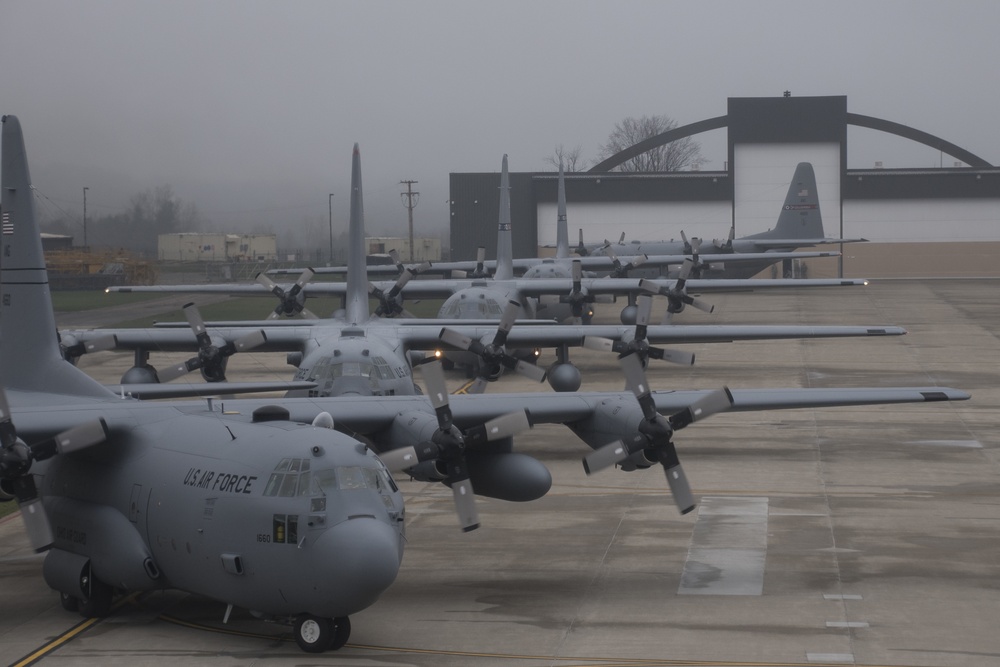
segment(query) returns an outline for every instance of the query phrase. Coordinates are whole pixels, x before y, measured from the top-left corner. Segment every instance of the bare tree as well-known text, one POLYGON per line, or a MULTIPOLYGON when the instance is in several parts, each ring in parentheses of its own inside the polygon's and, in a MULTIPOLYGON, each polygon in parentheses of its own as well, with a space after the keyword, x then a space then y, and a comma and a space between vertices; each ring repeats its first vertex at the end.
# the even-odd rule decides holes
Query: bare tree
POLYGON ((557 170, 561 161, 563 164, 565 172, 575 172, 583 169, 584 165, 581 159, 581 147, 577 146, 570 150, 565 149, 564 144, 560 144, 555 147, 553 154, 544 158, 545 163, 552 165, 557 170))
MULTIPOLYGON (((630 159, 614 169, 625 172, 645 172, 678 171, 689 169, 698 169, 705 161, 700 154, 700 144, 689 137, 686 137, 652 149, 630 159)), ((602 161, 640 142, 668 131, 679 126, 676 121, 665 115, 636 117, 628 117, 618 123, 605 144, 601 146, 598 160, 602 161)))

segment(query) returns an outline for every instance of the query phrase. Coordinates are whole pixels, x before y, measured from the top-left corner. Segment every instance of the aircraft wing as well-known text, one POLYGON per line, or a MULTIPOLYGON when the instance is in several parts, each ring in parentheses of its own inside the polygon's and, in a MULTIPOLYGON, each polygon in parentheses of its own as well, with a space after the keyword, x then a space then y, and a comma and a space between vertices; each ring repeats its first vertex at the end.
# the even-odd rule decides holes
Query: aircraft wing
MULTIPOLYGON (((792 239, 773 239, 762 238, 758 239, 746 239, 733 241, 737 246, 744 245, 749 247, 769 249, 767 258, 773 257, 773 251, 784 250, 821 245, 834 245, 844 243, 852 243, 865 242, 869 240, 862 238, 850 238, 846 239, 832 238, 792 239)), ((737 252, 733 255, 753 254, 749 253, 737 252)))
MULTIPOLYGON (((862 286, 868 284, 866 279, 687 279, 686 284, 687 291, 702 293, 724 291, 750 291, 771 289, 862 286)), ((614 278, 583 278, 580 285, 592 294, 608 294, 618 296, 643 293, 647 291, 641 284, 654 285, 662 291, 671 290, 678 282, 671 279, 647 280, 614 278)), ((569 293, 574 287, 570 279, 547 278, 543 279, 518 279, 513 281, 518 292, 524 296, 538 297, 544 295, 569 293)))
MULTIPOLYGON (((635 398, 627 392, 585 392, 568 394, 537 393, 456 395, 448 397, 455 422, 461 428, 483 423, 504 414, 527 410, 533 423, 556 423, 569 424, 593 417, 600 406, 612 406, 619 402, 635 405, 635 398)), ((964 391, 946 387, 927 386, 923 387, 902 387, 743 389, 732 390, 733 410, 748 411, 859 406, 868 405, 967 400, 971 396, 964 391)), ((245 413, 263 405, 280 405, 288 409, 291 420, 309 423, 322 411, 329 412, 336 424, 365 435, 376 435, 392 423, 400 413, 413 410, 435 414, 428 397, 381 397, 375 402, 368 397, 349 397, 306 399, 238 399, 227 401, 226 410, 245 413)), ((674 414, 711 394, 712 390, 684 390, 680 391, 653 391, 651 395, 660 414, 674 414)))
MULTIPOLYGON (((113 336, 115 340, 114 349, 127 350, 141 350, 168 352, 182 352, 197 351, 199 346, 195 335, 187 324, 178 323, 178 327, 151 328, 124 328, 69 330, 60 330, 60 338, 65 342, 85 344, 113 336)), ((217 342, 234 341, 246 335, 250 329, 258 328, 265 332, 265 340, 254 349, 262 352, 284 352, 301 350, 307 341, 316 337, 315 327, 305 326, 273 326, 272 322, 257 322, 256 326, 210 327, 206 332, 217 342)), ((299 319, 291 322, 304 322, 299 319)))
MULTIPOLYGON (((587 392, 562 394, 546 393, 455 395, 449 397, 454 422, 460 429, 476 426, 503 415, 527 410, 532 423, 559 423, 571 426, 590 420, 623 433, 630 429, 617 414, 639 410, 634 395, 626 392, 587 392), (627 410, 617 410, 617 405, 628 406, 627 410)), ((209 414, 209 407, 205 401, 158 402, 85 400, 76 404, 62 396, 7 390, 20 435, 31 441, 49 437, 101 415, 111 430, 131 429, 142 423, 151 423, 168 413, 209 414)), ((427 396, 384 396, 373 402, 370 397, 340 396, 342 397, 299 399, 275 398, 227 399, 224 412, 216 405, 212 411, 219 418, 251 422, 255 409, 277 406, 287 409, 290 421, 310 423, 324 411, 332 416, 336 427, 370 437, 377 442, 400 417, 419 412, 434 418, 435 410, 427 396)), ((837 407, 967 400, 971 396, 963 391, 948 387, 927 386, 923 387, 732 389, 732 410, 749 411, 837 407)), ((658 413, 666 415, 675 414, 712 394, 711 390, 687 390, 683 391, 653 391, 651 395, 658 413)), ((385 441, 383 445, 392 449, 392 441, 385 441)))

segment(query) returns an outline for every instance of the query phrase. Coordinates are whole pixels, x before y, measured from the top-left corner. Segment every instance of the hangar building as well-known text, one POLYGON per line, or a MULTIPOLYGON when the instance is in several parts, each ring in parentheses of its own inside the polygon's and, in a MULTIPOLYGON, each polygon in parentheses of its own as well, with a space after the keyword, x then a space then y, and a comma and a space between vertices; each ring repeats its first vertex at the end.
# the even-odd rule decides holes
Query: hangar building
MULTIPOLYGON (((689 236, 724 239, 733 225, 737 238, 773 227, 797 162, 813 163, 827 237, 867 239, 869 243, 845 244, 841 260, 812 260, 810 277, 1000 276, 1000 170, 965 148, 896 122, 848 112, 846 96, 786 97, 772 98, 728 98, 728 114, 679 127, 635 145, 586 171, 566 174, 570 242, 575 244, 579 229, 588 244, 625 234, 627 239, 651 241, 679 238, 682 230, 689 236), (722 127, 728 132, 728 159, 725 170, 659 173, 611 172, 614 167, 655 146, 722 127), (953 158, 947 167, 920 169, 847 169, 848 126, 867 128, 930 146, 953 158)), ((478 245, 487 247, 487 257, 495 257, 499 173, 450 173, 451 252, 453 259, 474 259, 478 245)), ((514 253, 518 258, 550 253, 555 240, 557 174, 550 172, 510 173, 514 253)))

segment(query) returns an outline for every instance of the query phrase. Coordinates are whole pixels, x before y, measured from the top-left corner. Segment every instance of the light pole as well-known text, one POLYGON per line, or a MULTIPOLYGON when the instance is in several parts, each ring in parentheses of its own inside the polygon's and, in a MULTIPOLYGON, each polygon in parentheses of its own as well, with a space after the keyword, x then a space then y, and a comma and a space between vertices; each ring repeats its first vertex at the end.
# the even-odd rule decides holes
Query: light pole
POLYGON ((332 266, 333 262, 333 241, 332 218, 332 199, 334 195, 333 193, 330 193, 328 197, 329 211, 329 245, 330 243, 329 252, 329 261, 328 266, 332 266))
POLYGON ((83 187, 83 232, 84 234, 83 245, 85 249, 88 247, 87 232, 87 223, 86 202, 88 187, 83 187))

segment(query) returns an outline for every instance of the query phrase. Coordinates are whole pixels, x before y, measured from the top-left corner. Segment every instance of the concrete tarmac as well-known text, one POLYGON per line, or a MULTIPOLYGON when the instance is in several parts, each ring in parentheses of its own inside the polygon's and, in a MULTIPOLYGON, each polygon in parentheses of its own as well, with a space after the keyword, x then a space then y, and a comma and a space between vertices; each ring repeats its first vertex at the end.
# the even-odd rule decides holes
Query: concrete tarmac
MULTIPOLYGON (((905 337, 677 346, 698 354, 693 368, 656 364, 648 374, 653 389, 704 388, 943 385, 971 392, 968 402, 723 414, 679 432, 675 440, 700 506, 686 517, 677 514, 660 469, 632 472, 610 469, 587 478, 579 460, 589 449, 562 426, 541 426, 517 438, 517 448, 547 463, 555 480, 548 496, 524 505, 479 498, 480 530, 460 533, 447 487, 400 480, 407 502, 408 544, 398 580, 374 606, 352 617, 353 633, 346 648, 315 657, 298 651, 288 628, 255 620, 240 609, 223 625, 224 604, 177 592, 155 593, 128 600, 109 618, 80 626, 82 617, 65 611, 41 578, 41 557, 31 554, 16 517, 0 521, 0 664, 17 664, 74 630, 34 665, 300 665, 304 664, 449 666, 638 665, 871 665, 975 667, 1000 664, 1000 464, 1000 360, 998 282, 987 280, 880 281, 864 288, 707 296, 716 313, 683 313, 685 323, 895 324, 909 329, 905 337)), ((576 350, 572 356, 584 371, 584 390, 622 388, 614 356, 576 350)), ((250 354, 232 359, 231 379, 290 379, 283 355, 250 354)), ((102 381, 115 383, 131 362, 130 355, 99 354, 82 365, 102 381)), ((490 391, 551 391, 518 378, 503 377, 490 391)), ((599 320, 616 321, 618 306, 603 305, 599 320)))

